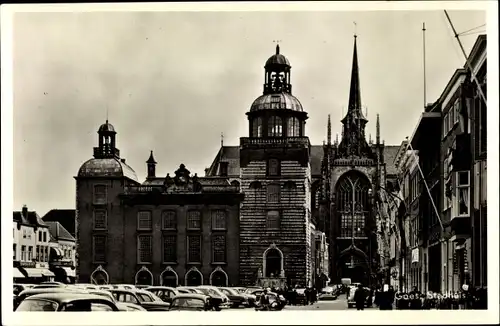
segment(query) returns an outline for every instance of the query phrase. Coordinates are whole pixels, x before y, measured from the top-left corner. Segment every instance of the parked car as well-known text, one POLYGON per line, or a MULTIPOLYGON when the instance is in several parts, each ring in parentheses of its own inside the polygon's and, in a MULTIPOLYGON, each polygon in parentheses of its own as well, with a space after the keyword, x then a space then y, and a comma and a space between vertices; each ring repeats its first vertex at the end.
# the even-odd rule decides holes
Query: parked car
POLYGON ((240 305, 244 305, 248 306, 247 298, 234 289, 233 288, 223 287, 219 287, 218 289, 224 294, 227 296, 230 302, 230 306, 233 308, 236 308, 240 306, 240 305))
POLYGON ((213 305, 215 310, 221 310, 221 309, 229 307, 230 302, 226 295, 223 294, 220 290, 215 287, 211 286, 199 286, 196 288, 205 294, 206 295, 211 297, 210 301, 212 305, 213 305))
POLYGON ((26 299, 26 298, 34 295, 50 293, 69 292, 73 292, 75 291, 66 287, 53 287, 51 288, 42 288, 34 289, 36 288, 27 289, 23 291, 16 296, 14 296, 14 302, 13 300, 14 310, 15 310, 22 301, 26 299))
POLYGON ((22 284, 14 283, 13 286, 13 294, 16 296, 20 294, 23 291, 30 288, 32 288, 36 285, 30 284, 22 284))
POLYGON ((176 288, 163 286, 154 286, 143 289, 146 291, 148 291, 154 294, 158 297, 165 302, 170 303, 171 303, 173 298, 178 295, 180 294, 178 290, 176 288))
POLYGON ((146 309, 145 309, 140 306, 139 305, 127 302, 120 302, 116 301, 112 293, 107 290, 102 290, 98 289, 100 290, 79 290, 79 293, 88 293, 90 294, 103 296, 112 301, 114 302, 117 307, 120 311, 146 311, 146 309))
POLYGON ((64 284, 38 284, 40 285, 36 285, 32 288, 37 289, 49 288, 62 287, 68 287, 64 284))
POLYGON ((246 292, 247 290, 247 288, 243 287, 235 287, 232 289, 234 289, 239 292, 238 293, 242 295, 246 298, 248 306, 248 307, 252 307, 255 306, 256 296, 248 292, 246 292))
POLYGON ((214 308, 209 297, 205 295, 193 294, 180 294, 174 297, 170 306, 169 310, 182 311, 206 311, 213 310, 214 308))
POLYGON ((27 298, 20 303, 16 310, 22 312, 33 311, 37 312, 44 311, 54 312, 65 311, 79 312, 98 311, 119 311, 116 305, 111 301, 101 296, 81 293, 59 292, 52 293, 46 293, 34 295, 27 298))
POLYGON ((192 287, 177 287, 176 289, 179 293, 180 294, 200 294, 204 295, 204 292, 196 288, 192 287))
POLYGON ((116 301, 121 302, 127 302, 139 305, 148 311, 168 310, 169 304, 155 298, 152 293, 145 291, 137 290, 113 289, 108 291, 112 293, 116 301))

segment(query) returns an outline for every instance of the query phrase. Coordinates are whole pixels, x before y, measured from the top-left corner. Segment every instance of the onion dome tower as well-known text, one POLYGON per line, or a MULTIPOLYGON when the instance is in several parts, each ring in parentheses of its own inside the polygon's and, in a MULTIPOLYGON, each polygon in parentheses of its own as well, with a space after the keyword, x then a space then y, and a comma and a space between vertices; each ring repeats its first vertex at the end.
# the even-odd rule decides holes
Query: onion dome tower
POLYGON ((250 110, 247 114, 249 119, 249 137, 253 138, 284 137, 302 137, 306 134, 304 128, 307 115, 298 99, 292 95, 291 74, 291 67, 290 63, 286 57, 280 53, 280 48, 278 44, 276 47, 276 53, 267 60, 265 66, 265 74, 263 90, 263 94, 255 100, 251 106, 250 110))

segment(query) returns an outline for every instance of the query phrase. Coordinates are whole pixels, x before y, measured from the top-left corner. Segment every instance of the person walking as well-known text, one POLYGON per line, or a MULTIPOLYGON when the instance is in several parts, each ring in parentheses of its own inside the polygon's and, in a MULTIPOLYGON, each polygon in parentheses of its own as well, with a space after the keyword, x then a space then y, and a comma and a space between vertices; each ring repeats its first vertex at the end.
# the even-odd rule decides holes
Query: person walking
POLYGON ((366 300, 366 294, 362 284, 359 284, 357 289, 355 291, 354 295, 354 299, 357 310, 364 310, 364 308, 366 300))

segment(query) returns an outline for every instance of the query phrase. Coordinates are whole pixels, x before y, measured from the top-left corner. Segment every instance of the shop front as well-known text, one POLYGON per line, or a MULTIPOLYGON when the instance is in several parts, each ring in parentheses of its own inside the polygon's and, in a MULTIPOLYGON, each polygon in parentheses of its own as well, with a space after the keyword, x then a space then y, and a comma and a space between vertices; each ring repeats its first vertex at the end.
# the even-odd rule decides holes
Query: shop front
POLYGON ((44 263, 28 262, 19 262, 17 267, 22 274, 24 275, 24 279, 22 279, 22 283, 33 284, 37 284, 43 282, 50 281, 54 281, 54 273, 49 270, 48 264, 44 263))

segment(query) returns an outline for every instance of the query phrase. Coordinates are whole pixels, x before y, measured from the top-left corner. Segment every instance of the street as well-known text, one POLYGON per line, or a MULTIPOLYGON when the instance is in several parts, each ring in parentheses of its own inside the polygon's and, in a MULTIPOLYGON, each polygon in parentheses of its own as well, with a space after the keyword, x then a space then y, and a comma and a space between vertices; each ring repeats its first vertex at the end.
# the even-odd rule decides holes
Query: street
MULTIPOLYGON (((341 295, 337 300, 319 301, 312 305, 304 306, 288 306, 290 305, 285 306, 284 310, 347 310, 347 301, 345 295, 341 295)), ((355 310, 355 308, 351 308, 350 310, 355 310)), ((368 309, 375 309, 373 308, 365 308, 368 309)))

